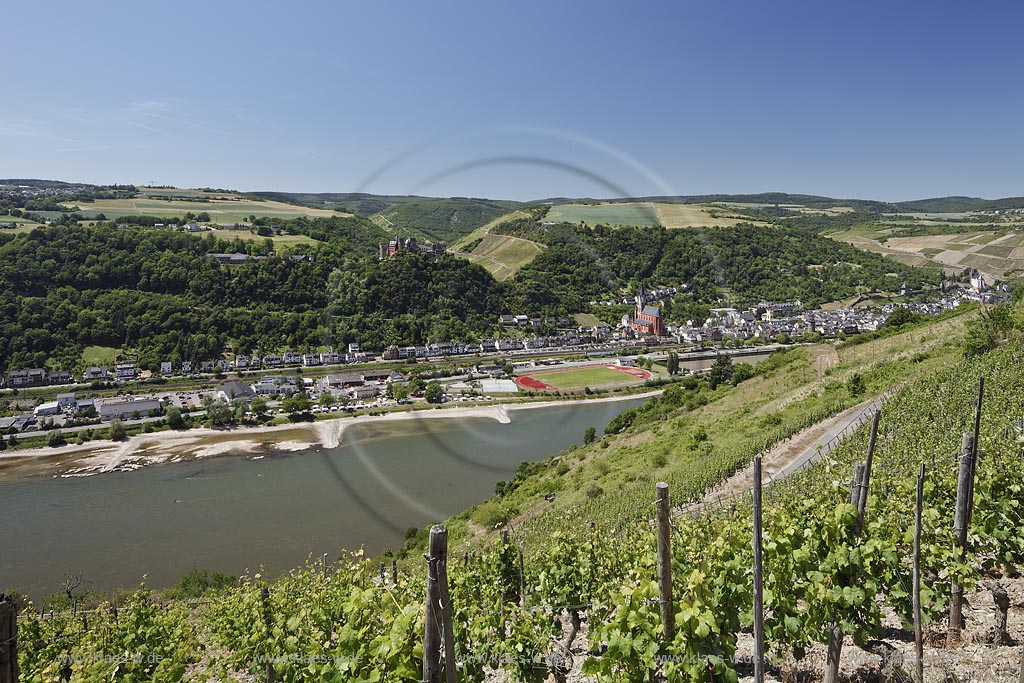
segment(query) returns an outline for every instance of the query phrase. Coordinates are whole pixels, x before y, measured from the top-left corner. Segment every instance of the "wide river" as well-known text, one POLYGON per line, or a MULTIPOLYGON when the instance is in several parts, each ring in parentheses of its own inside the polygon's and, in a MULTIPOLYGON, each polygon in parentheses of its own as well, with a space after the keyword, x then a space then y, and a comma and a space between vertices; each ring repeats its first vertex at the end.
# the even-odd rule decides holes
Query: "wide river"
POLYGON ((98 591, 138 584, 145 577, 150 587, 165 587, 193 567, 237 574, 247 570, 277 574, 327 552, 332 559, 343 549, 363 548, 370 554, 401 546, 405 529, 439 521, 490 496, 497 480, 508 479, 522 461, 541 459, 581 441, 588 426, 601 431, 616 414, 643 401, 633 400, 510 411, 510 425, 479 418, 387 422, 348 426, 340 448, 312 450, 253 459, 229 456, 75 479, 36 477, 0 482, 0 589, 16 588, 36 598, 58 590, 66 574, 82 574, 98 591))

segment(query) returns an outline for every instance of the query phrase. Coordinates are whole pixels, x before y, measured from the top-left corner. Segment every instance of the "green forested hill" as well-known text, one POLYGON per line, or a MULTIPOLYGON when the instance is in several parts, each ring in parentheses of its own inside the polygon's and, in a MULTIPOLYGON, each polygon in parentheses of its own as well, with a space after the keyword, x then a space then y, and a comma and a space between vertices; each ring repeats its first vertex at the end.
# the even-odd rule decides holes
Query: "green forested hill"
POLYGON ((390 230, 404 234, 412 234, 432 240, 453 241, 522 205, 522 203, 513 201, 458 197, 438 198, 398 195, 375 195, 364 193, 294 193, 258 192, 252 194, 261 198, 300 204, 311 207, 337 209, 374 217, 378 224, 390 230))
POLYGON ((462 198, 451 198, 447 199, 425 199, 395 204, 378 213, 376 217, 386 219, 388 226, 400 232, 409 231, 421 234, 432 240, 451 242, 467 234, 522 205, 517 202, 462 198))
POLYGON ((912 268, 796 227, 757 227, 744 225, 700 231, 567 225, 541 226, 524 220, 496 226, 491 233, 518 236, 545 244, 549 247, 520 269, 512 280, 527 307, 561 304, 581 311, 588 301, 640 280, 660 284, 689 284, 696 300, 714 302, 723 298, 737 304, 754 303, 761 299, 784 300, 800 299, 809 306, 854 295, 862 289, 896 291, 904 281, 914 288, 938 282, 935 273, 912 268))
POLYGON ((971 197, 954 196, 900 202, 896 205, 903 211, 933 213, 955 213, 971 211, 985 211, 1024 208, 1024 197, 1013 197, 989 200, 971 197))
POLYGON ((429 340, 470 340, 495 334, 499 314, 512 312, 544 317, 590 311, 590 301, 618 298, 640 284, 688 285, 696 303, 750 305, 763 299, 800 300, 810 306, 867 291, 897 291, 904 281, 914 289, 936 281, 932 272, 910 268, 797 227, 736 226, 705 231, 541 224, 529 217, 493 226, 491 235, 520 236, 547 246, 511 278, 500 283, 481 267, 449 254, 438 260, 425 254, 407 253, 378 262, 376 245, 391 234, 362 216, 282 221, 284 231, 308 237, 311 243, 276 251, 271 240, 218 239, 144 227, 121 229, 112 224, 53 226, 0 237, 0 369, 46 365, 70 369, 79 366, 82 348, 93 345, 135 350, 144 369, 162 361, 216 359, 230 341, 241 352, 360 343, 373 350, 392 344, 422 344, 429 340), (223 265, 207 255, 218 252, 244 252, 260 258, 241 265, 223 265), (313 260, 289 258, 298 249, 313 260))

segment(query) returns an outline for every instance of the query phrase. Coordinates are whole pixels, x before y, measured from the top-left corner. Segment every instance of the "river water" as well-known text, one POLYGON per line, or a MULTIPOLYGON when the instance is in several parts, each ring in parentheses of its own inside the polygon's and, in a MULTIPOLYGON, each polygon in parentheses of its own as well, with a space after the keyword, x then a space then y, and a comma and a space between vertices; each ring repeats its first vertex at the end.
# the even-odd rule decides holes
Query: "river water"
POLYGON ((581 441, 588 426, 601 431, 614 416, 643 400, 616 401, 511 411, 510 425, 479 418, 384 422, 349 426, 339 449, 319 449, 260 458, 228 457, 155 466, 136 471, 73 479, 34 477, 0 483, 0 589, 16 588, 36 598, 58 590, 66 574, 82 574, 99 591, 138 584, 145 574, 149 587, 165 587, 193 567, 237 574, 262 568, 272 575, 302 564, 311 555, 337 557, 342 549, 364 548, 368 554, 401 547, 405 528, 437 522, 490 496, 497 480, 508 479, 522 461, 541 459, 581 441))

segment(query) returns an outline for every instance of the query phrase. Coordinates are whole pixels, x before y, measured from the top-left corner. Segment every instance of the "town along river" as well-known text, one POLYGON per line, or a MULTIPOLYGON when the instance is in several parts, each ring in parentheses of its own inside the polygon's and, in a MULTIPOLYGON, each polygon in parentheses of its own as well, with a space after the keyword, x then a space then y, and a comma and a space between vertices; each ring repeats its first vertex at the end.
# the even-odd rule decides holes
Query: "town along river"
POLYGON ((166 587, 193 567, 236 574, 262 569, 272 575, 302 564, 309 556, 337 558, 342 549, 364 549, 369 554, 401 547, 406 528, 437 522, 490 496, 497 481, 510 478, 521 461, 545 458, 581 440, 588 426, 601 430, 617 414, 643 402, 637 399, 510 411, 510 425, 479 418, 416 420, 349 425, 339 449, 316 449, 255 459, 233 456, 158 465, 131 472, 105 474, 84 478, 33 477, 0 482, 0 589, 18 589, 36 598, 57 591, 66 574, 82 574, 91 588, 103 591, 137 585, 145 576, 149 587, 166 587))

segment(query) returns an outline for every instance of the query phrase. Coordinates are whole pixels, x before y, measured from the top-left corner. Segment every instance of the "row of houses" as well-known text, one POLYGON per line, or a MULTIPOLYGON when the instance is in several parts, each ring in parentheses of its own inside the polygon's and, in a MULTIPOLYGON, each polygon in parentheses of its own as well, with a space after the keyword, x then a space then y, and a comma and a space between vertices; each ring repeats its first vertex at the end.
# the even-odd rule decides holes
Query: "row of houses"
POLYGON ((705 321, 688 321, 684 324, 668 324, 668 332, 680 341, 689 343, 720 342, 729 337, 739 339, 771 339, 781 335, 797 337, 814 332, 827 337, 845 336, 874 331, 880 328, 896 308, 904 307, 921 314, 934 315, 953 309, 967 302, 996 303, 1010 299, 1006 292, 980 291, 973 287, 967 288, 953 288, 936 302, 887 303, 873 309, 801 310, 800 301, 781 303, 763 302, 745 312, 730 308, 711 308, 710 315, 705 321))
POLYGON ((70 372, 62 370, 50 371, 40 368, 11 370, 5 376, 0 376, 0 386, 5 386, 9 388, 22 388, 69 384, 73 382, 74 378, 70 372))

